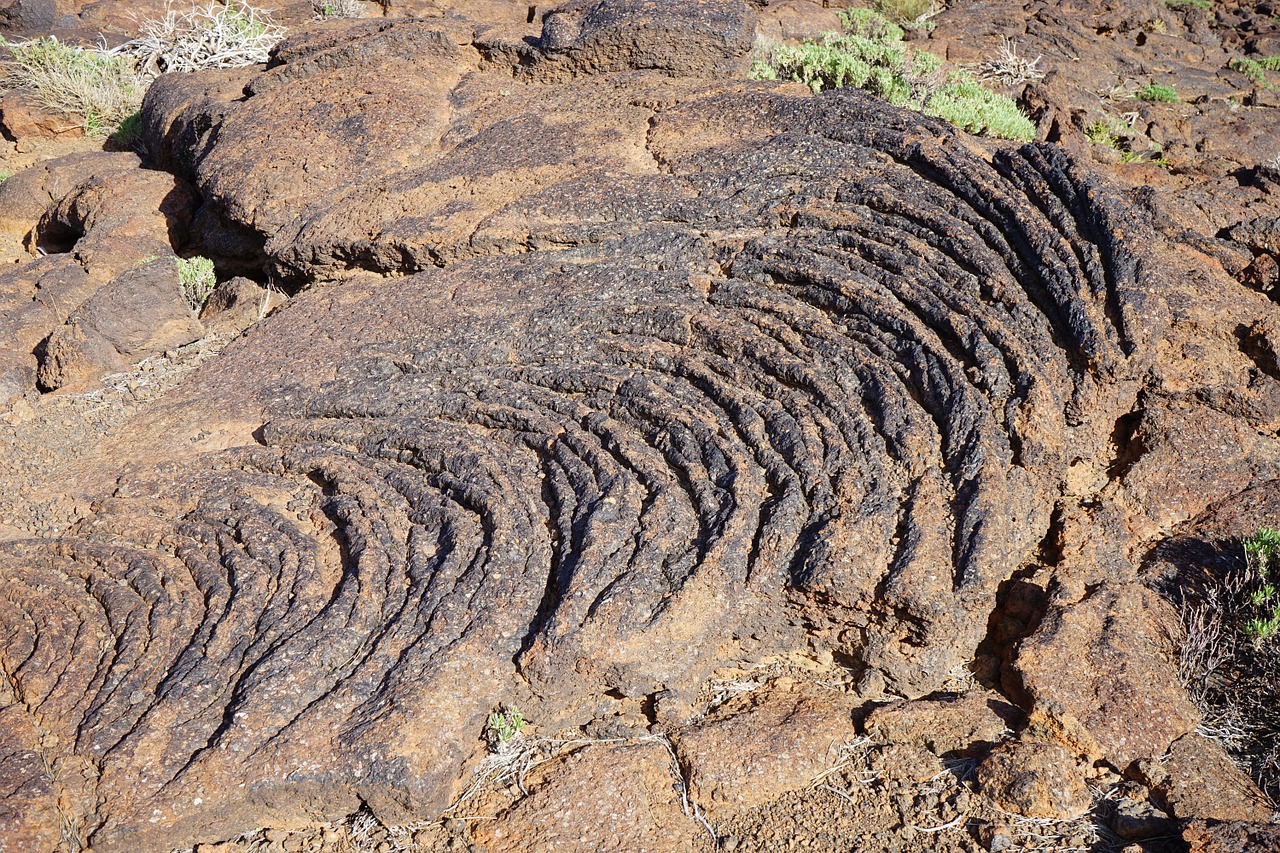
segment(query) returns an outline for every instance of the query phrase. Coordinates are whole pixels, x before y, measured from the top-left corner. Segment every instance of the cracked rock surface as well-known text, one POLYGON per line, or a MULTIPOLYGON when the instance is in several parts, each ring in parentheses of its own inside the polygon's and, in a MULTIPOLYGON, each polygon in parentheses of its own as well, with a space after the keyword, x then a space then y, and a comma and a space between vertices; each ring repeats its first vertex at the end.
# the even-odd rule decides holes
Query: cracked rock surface
MULTIPOLYGON (((945 125, 848 90, 813 97, 803 87, 731 79, 746 61, 754 21, 745 3, 608 0, 548 16, 555 49, 526 42, 517 23, 486 30, 450 18, 321 24, 281 44, 270 67, 160 78, 143 117, 159 187, 194 187, 190 229, 203 253, 287 283, 299 293, 71 463, 49 472, 46 488, 88 507, 60 530, 0 542, 0 851, 54 849, 69 830, 99 851, 165 850, 370 810, 388 826, 438 817, 463 792, 489 712, 505 702, 549 730, 600 727, 670 735, 669 751, 648 740, 609 748, 640 778, 662 779, 670 755, 724 818, 760 802, 723 782, 765 772, 781 792, 806 784, 756 764, 724 766, 730 724, 802 725, 846 739, 849 701, 764 693, 708 721, 704 690, 720 670, 805 651, 842 661, 910 701, 946 688, 976 659, 1016 703, 1054 706, 1072 737, 1032 736, 1000 749, 1002 777, 1021 778, 1032 754, 1050 782, 1069 769, 1072 796, 1053 815, 1084 810, 1083 760, 1125 769, 1191 732, 1199 718, 1180 688, 1158 601, 1137 566, 1148 542, 1216 500, 1276 476, 1280 387, 1236 331, 1278 312, 1204 253, 1173 245, 1101 180, 1054 144, 987 147, 945 125), (1191 443, 1210 459, 1181 490, 1163 458, 1191 443), (697 37, 619 40, 619 26, 650 21, 697 37)), ((630 815, 646 811, 604 753, 565 761, 564 796, 598 800, 630 815)), ((555 812, 554 788, 480 833, 499 849, 525 849, 511 835, 555 812)), ((667 790, 626 843, 669 844, 681 808, 667 790)), ((822 766, 827 738, 780 738, 803 755, 794 766, 822 766)), ((969 740, 1004 737, 1002 716, 968 723, 969 740)), ((985 693, 955 707, 995 708, 985 693)))

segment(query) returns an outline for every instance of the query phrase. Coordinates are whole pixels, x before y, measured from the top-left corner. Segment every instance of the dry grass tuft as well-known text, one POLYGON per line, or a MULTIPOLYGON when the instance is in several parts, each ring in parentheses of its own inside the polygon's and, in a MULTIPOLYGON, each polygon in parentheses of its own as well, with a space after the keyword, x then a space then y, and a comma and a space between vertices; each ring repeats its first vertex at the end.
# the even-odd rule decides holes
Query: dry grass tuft
POLYGON ((0 63, 0 92, 16 89, 30 90, 39 105, 55 113, 82 118, 86 134, 104 136, 110 134, 139 109, 146 86, 138 77, 128 59, 102 51, 65 44, 50 36, 25 42, 7 42, 0 38, 0 46, 7 50, 10 57, 0 63))
POLYGON ((224 7, 211 2, 207 7, 194 6, 186 12, 178 12, 171 3, 167 5, 164 16, 159 19, 138 19, 141 36, 119 47, 116 52, 134 57, 143 76, 151 79, 165 72, 185 72, 214 68, 228 68, 268 62, 270 50, 283 38, 285 31, 271 20, 270 13, 234 0, 224 7))
POLYGON ((1265 528, 1240 541, 1244 559, 1239 559, 1212 585, 1182 591, 1177 641, 1180 681, 1205 718, 1197 732, 1218 742, 1251 776, 1272 801, 1280 800, 1280 667, 1280 590, 1280 533, 1265 528))
POLYGON ((363 16, 363 4, 357 0, 313 0, 312 5, 315 16, 318 20, 339 19, 355 19, 363 16))

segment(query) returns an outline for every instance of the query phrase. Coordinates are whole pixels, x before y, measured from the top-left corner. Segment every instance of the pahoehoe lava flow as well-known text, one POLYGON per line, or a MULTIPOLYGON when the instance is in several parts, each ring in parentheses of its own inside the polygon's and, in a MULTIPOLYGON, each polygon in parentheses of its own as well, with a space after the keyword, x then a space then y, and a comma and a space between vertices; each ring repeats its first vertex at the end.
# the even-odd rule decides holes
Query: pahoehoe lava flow
MULTIPOLYGON (((677 721, 717 664, 803 645, 805 631, 823 631, 906 696, 934 691, 981 643, 999 585, 1035 555, 1074 454, 1103 454, 1117 418, 1131 410, 1163 312, 1144 253, 1144 228, 1060 150, 1044 144, 979 153, 945 124, 893 110, 857 93, 796 97, 762 87, 715 92, 657 109, 647 133, 661 170, 617 177, 627 201, 543 185, 478 228, 465 244, 436 247, 446 266, 392 279, 356 273, 330 301, 299 299, 228 350, 230 379, 205 372, 207 388, 234 381, 236 352, 284 352, 323 382, 255 388, 269 414, 259 444, 132 469, 66 537, 6 544, 0 554, 0 811, 17 838, 69 821, 101 851, 243 830, 266 813, 344 814, 362 802, 394 819, 443 809, 486 712, 510 694, 543 718, 583 722, 603 696, 656 696, 658 717, 677 721), (757 131, 749 142, 679 143, 747 114, 757 131), (484 241, 519 219, 525 239, 484 241), (211 791, 200 780, 230 775, 244 784, 211 791), (340 347, 314 343, 326 328, 348 336, 340 347)), ((331 252, 377 269, 376 237, 331 252)), ((543 131, 505 117, 514 140, 543 131)), ((276 241, 277 261, 299 265, 276 241)))

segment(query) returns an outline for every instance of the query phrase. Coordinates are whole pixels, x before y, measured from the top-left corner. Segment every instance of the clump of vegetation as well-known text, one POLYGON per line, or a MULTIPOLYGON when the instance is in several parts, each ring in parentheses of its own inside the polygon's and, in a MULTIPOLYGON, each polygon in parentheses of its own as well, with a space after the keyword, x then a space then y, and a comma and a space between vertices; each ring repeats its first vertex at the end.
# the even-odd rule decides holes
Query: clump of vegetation
POLYGON ((1166 6, 1175 9, 1179 9, 1189 7, 1205 11, 1212 9, 1212 4, 1211 0, 1165 0, 1166 6))
POLYGON ((115 131, 109 136, 109 141, 119 149, 131 149, 137 147, 141 136, 142 124, 142 117, 140 111, 132 114, 121 121, 115 131))
POLYGON ((1226 574, 1205 588, 1184 592, 1179 663, 1179 678, 1206 718, 1199 733, 1217 740, 1245 766, 1262 789, 1274 799, 1280 799, 1280 530, 1264 527, 1240 541, 1244 560, 1237 558, 1226 574))
POLYGON ((1016 42, 1003 36, 1001 48, 995 56, 981 63, 979 69, 982 79, 987 82, 993 82, 1012 87, 1043 79, 1047 73, 1041 66, 1042 56, 1031 59, 1018 54, 1016 42))
POLYGON ((527 724, 520 709, 514 705, 501 710, 493 712, 488 719, 485 733, 492 751, 499 754, 509 752, 522 737, 527 724))
POLYGON ((945 119, 972 133, 1017 140, 1031 140, 1035 127, 1010 99, 987 89, 965 71, 943 69, 943 61, 934 54, 910 48, 905 42, 903 29, 882 15, 867 9, 853 9, 840 13, 845 31, 824 33, 820 41, 809 40, 799 46, 776 45, 767 60, 756 63, 751 75, 756 79, 789 79, 807 84, 815 93, 848 85, 876 94, 895 106, 913 109, 945 119))
POLYGON ((1135 150, 1133 146, 1133 134, 1131 126, 1122 120, 1111 118, 1105 118, 1089 123, 1083 127, 1083 133, 1090 142, 1101 145, 1119 152, 1121 163, 1145 162, 1167 169, 1171 167, 1171 163, 1164 155, 1162 146, 1153 143, 1144 149, 1135 150))
POLYGON ((1156 84, 1150 84, 1143 87, 1136 92, 1135 96, 1138 100, 1150 102, 1176 103, 1179 99, 1175 89, 1171 86, 1156 84))
POLYGON ((139 110, 146 85, 139 79, 131 60, 107 52, 65 44, 52 36, 24 42, 7 42, 0 36, 0 47, 8 51, 9 58, 0 62, 0 90, 29 89, 40 106, 57 113, 82 117, 85 130, 90 135, 106 136, 116 131, 127 118, 139 110))
POLYGON ((320 20, 339 19, 350 19, 362 17, 363 12, 360 1, 356 0, 313 0, 312 7, 316 18, 320 20))
POLYGON ((1107 147, 1118 149, 1121 145, 1121 140, 1127 138, 1131 129, 1127 123, 1116 119, 1105 119, 1092 122, 1084 127, 1083 131, 1087 139, 1096 144, 1101 144, 1107 147))
POLYGON ((213 261, 203 256, 195 256, 191 258, 180 258, 177 263, 182 296, 189 306, 195 311, 200 311, 208 299, 217 283, 213 261))
POLYGON ((1244 636, 1256 646, 1275 637, 1280 631, 1280 597, 1277 593, 1277 587, 1280 583, 1280 530, 1265 527, 1259 529, 1254 535, 1242 540, 1250 575, 1247 596, 1250 612, 1243 626, 1244 636))
POLYGON ((1280 89, 1277 85, 1268 81, 1266 75, 1266 71, 1280 71, 1280 57, 1268 57, 1250 58, 1238 57, 1232 59, 1229 64, 1230 68, 1243 74, 1256 85, 1264 86, 1273 90, 1280 89))
POLYGON ((105 137, 124 131, 126 146, 133 143, 128 137, 141 127, 135 120, 148 85, 159 73, 231 67, 267 61, 269 51, 283 36, 284 30, 272 23, 266 13, 233 0, 224 6, 195 7, 181 14, 169 5, 163 18, 139 20, 140 37, 113 50, 81 47, 63 43, 53 36, 22 42, 7 42, 0 36, 0 46, 9 56, 0 62, 0 93, 18 88, 30 90, 36 103, 52 112, 80 117, 86 134, 105 137))

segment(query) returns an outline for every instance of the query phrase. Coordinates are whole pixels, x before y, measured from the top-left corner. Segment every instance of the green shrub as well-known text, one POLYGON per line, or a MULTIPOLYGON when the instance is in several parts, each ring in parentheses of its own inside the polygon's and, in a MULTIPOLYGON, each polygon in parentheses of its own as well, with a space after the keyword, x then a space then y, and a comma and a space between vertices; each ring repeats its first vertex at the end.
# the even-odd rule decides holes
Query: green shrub
POLYGON ((1229 67, 1243 74, 1256 85, 1261 85, 1274 90, 1280 87, 1268 81, 1266 77, 1266 72, 1280 70, 1280 57, 1262 57, 1255 59, 1251 58, 1235 57, 1229 63, 1229 67))
POLYGON ((145 89, 128 59, 100 51, 65 44, 50 36, 26 42, 7 42, 0 36, 0 46, 8 50, 10 58, 0 63, 0 92, 20 88, 32 90, 36 103, 54 112, 82 118, 85 130, 89 135, 105 136, 115 132, 123 121, 139 109, 145 89))
POLYGON ((1213 3, 1209 0, 1165 0, 1167 6, 1171 8, 1178 9, 1186 7, 1191 7, 1205 11, 1211 10, 1213 3))
POLYGON ((216 274, 213 261, 200 255, 189 258, 179 258, 177 263, 182 296, 189 306, 195 311, 200 311, 216 286, 216 274))
POLYGON ((1083 132, 1088 140, 1097 144, 1102 144, 1110 148, 1120 149, 1120 139, 1126 137, 1131 129, 1129 125, 1121 121, 1113 119, 1095 121, 1084 127, 1083 132))
POLYGON ((1253 645, 1260 645, 1280 633, 1280 597, 1277 593, 1277 586, 1280 582, 1280 530, 1264 527, 1242 541, 1247 566, 1246 584, 1243 590, 1247 619, 1243 622, 1242 633, 1253 645))
POLYGON ((1172 86, 1154 84, 1150 84, 1138 90, 1135 96, 1138 100, 1149 102, 1158 102, 1173 103, 1179 100, 1175 90, 1172 86))
MULTIPOLYGON (((18 88, 30 89, 37 103, 52 112, 81 117, 86 133, 97 136, 112 136, 138 112, 149 81, 161 73, 231 67, 267 61, 270 49, 284 36, 284 30, 272 23, 267 13, 231 0, 225 6, 193 7, 190 12, 180 14, 168 6, 163 18, 138 21, 141 36, 111 51, 67 45, 50 36, 25 42, 7 42, 0 36, 0 48, 8 49, 9 58, 0 62, 0 93, 18 88)), ((125 131, 136 134, 137 123, 125 131)))
POLYGON ((1010 99, 988 90, 967 74, 955 72, 941 89, 930 95, 924 105, 923 112, 942 118, 971 133, 1007 139, 1029 140, 1034 137, 1035 125, 1020 112, 1010 99))
POLYGON ((928 52, 914 50, 905 43, 903 29, 879 13, 864 9, 854 9, 841 13, 844 31, 823 33, 820 41, 808 40, 800 46, 778 45, 773 49, 767 61, 755 63, 751 76, 756 79, 788 79, 807 84, 815 93, 849 85, 880 96, 894 106, 916 110, 945 119, 970 132, 1009 139, 1028 140, 1034 137, 1034 125, 1018 111, 1012 100, 989 90, 964 71, 943 72, 941 58, 928 52))

